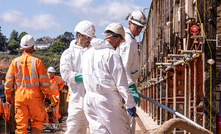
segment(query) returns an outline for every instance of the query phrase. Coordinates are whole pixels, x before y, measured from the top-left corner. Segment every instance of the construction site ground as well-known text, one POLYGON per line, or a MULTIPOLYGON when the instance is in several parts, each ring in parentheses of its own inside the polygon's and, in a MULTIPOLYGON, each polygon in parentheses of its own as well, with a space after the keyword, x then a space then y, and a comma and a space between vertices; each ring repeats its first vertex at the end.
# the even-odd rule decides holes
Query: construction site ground
MULTIPOLYGON (((135 107, 137 108, 137 114, 140 118, 143 123, 148 131, 154 130, 155 129, 159 127, 155 121, 153 121, 153 119, 139 107, 135 107)), ((55 131, 57 132, 52 132, 50 128, 50 125, 49 124, 45 124, 44 127, 44 131, 41 133, 48 134, 56 133, 59 134, 64 134, 67 129, 66 122, 67 116, 64 116, 63 118, 63 122, 59 124, 60 126, 60 130, 55 131)), ((142 134, 142 130, 136 122, 136 125, 135 134, 142 134)), ((89 132, 89 128, 87 131, 87 134, 91 134, 89 132)), ((53 123, 52 125, 54 125, 53 123)))

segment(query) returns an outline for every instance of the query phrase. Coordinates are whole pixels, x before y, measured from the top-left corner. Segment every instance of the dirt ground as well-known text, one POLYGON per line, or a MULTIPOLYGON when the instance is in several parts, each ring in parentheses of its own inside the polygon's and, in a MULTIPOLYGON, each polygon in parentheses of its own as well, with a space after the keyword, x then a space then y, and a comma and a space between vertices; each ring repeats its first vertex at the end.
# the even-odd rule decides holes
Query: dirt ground
POLYGON ((0 71, 5 72, 6 73, 8 69, 8 68, 10 65, 12 60, 6 61, 8 60, 2 59, 0 59, 0 71))

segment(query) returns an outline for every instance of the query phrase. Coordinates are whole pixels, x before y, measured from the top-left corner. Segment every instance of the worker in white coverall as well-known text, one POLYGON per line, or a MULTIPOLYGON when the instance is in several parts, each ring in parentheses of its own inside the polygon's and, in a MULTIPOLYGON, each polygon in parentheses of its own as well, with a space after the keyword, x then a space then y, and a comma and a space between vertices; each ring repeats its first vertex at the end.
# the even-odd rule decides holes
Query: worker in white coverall
MULTIPOLYGON (((123 64, 125 68, 128 81, 128 83, 131 94, 138 105, 140 104, 140 99, 136 89, 135 82, 138 78, 139 74, 139 64, 138 45, 135 37, 139 35, 146 24, 146 17, 144 13, 138 10, 136 10, 127 16, 128 21, 129 20, 128 24, 128 28, 124 28, 125 32, 125 39, 126 41, 120 44, 119 48, 116 50, 120 55, 122 58, 123 64)), ((131 125, 132 131, 133 134, 135 133, 135 122, 134 118, 130 118, 131 125)))
POLYGON ((74 31, 76 32, 76 34, 77 40, 75 40, 71 41, 70 46, 67 50, 64 51, 61 57, 60 62, 60 72, 63 80, 67 82, 69 88, 70 96, 68 107, 68 109, 67 128, 66 134, 86 134, 86 130, 88 125, 88 122, 85 116, 83 109, 83 102, 85 93, 85 89, 83 84, 82 71, 82 59, 83 53, 89 49, 90 47, 90 42, 95 36, 95 27, 91 22, 87 21, 82 21, 77 24, 74 31))
POLYGON ((118 23, 110 23, 105 30, 106 37, 105 40, 98 39, 94 39, 90 42, 93 47, 84 53, 82 64, 83 66, 83 78, 84 84, 86 91, 84 102, 84 108, 85 114, 89 122, 90 134, 131 134, 128 115, 134 116, 136 109, 134 100, 130 93, 128 86, 126 74, 123 65, 122 60, 119 54, 115 50, 120 44, 120 42, 124 41, 125 33, 122 25, 118 23))

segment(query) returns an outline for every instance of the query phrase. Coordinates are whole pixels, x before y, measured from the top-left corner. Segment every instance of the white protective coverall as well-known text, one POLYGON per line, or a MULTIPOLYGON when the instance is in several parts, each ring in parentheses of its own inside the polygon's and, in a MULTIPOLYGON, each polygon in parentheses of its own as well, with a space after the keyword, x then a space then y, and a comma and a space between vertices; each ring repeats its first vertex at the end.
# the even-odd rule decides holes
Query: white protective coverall
POLYGON ((68 108, 68 112, 67 125, 67 129, 66 134, 86 134, 86 130, 88 125, 88 122, 85 116, 83 109, 83 102, 85 93, 85 89, 83 83, 84 82, 75 82, 75 74, 78 72, 82 72, 82 67, 81 65, 82 61, 83 53, 91 47, 92 46, 87 47, 83 47, 76 45, 76 40, 72 40, 70 44, 70 47, 66 50, 63 53, 60 60, 60 72, 63 80, 67 82, 68 84, 70 95, 69 103, 68 108))
POLYGON ((125 32, 125 39, 126 41, 121 43, 119 47, 115 50, 119 53, 123 60, 122 60, 126 71, 128 82, 129 87, 131 85, 136 81, 139 76, 140 69, 139 68, 139 61, 138 48, 136 39, 128 28, 124 28, 125 32))
POLYGON ((94 39, 90 42, 93 47, 88 50, 88 51, 84 53, 83 62, 83 78, 84 84, 86 91, 84 102, 84 110, 87 118, 89 122, 90 134, 130 134, 131 132, 130 128, 128 115, 126 109, 135 107, 135 103, 133 98, 130 93, 127 82, 127 79, 120 55, 116 52, 109 42, 99 39, 94 39))
MULTIPOLYGON (((128 28, 124 28, 125 32, 125 42, 121 43, 119 47, 116 50, 120 55, 123 60, 123 64, 125 68, 128 81, 128 85, 131 86, 131 85, 136 83, 134 82, 138 79, 140 70, 139 69, 139 61, 138 48, 136 39, 128 28)), ((130 119, 130 125, 132 129, 132 134, 136 133, 135 132, 135 121, 133 117, 129 117, 130 119)))

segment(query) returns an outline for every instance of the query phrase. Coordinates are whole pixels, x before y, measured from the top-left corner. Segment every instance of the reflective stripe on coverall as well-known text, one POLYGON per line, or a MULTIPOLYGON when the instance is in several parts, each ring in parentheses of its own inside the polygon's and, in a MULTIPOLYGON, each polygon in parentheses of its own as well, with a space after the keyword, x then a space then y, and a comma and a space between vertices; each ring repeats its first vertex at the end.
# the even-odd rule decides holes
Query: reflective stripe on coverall
POLYGON ((127 78, 125 72, 120 55, 116 53, 110 43, 100 39, 93 39, 91 42, 92 47, 84 54, 83 61, 83 79, 86 91, 84 106, 85 113, 87 118, 89 122, 90 134, 130 134, 131 132, 130 128, 128 115, 125 108, 132 108, 136 105, 133 98, 130 93, 127 82, 127 78))
POLYGON ((70 133, 81 134, 85 134, 88 124, 88 122, 85 116, 83 108, 83 102, 85 93, 85 89, 83 83, 84 82, 75 82, 75 74, 78 72, 82 72, 82 65, 81 67, 82 57, 84 52, 89 49, 90 45, 89 47, 83 47, 76 45, 75 40, 74 40, 70 43, 70 47, 66 50, 63 53, 60 60, 60 72, 63 80, 68 84, 70 95, 70 97, 68 105, 68 112, 67 125, 67 129, 66 134, 70 133))
MULTIPOLYGON (((62 80, 59 76, 55 76, 51 79, 50 77, 50 82, 51 86, 50 84, 50 90, 52 90, 54 96, 55 95, 56 96, 58 100, 60 100, 60 96, 59 92, 63 87, 65 83, 64 84, 64 80, 63 82, 62 80)), ((57 119, 58 119, 62 116, 59 114, 59 103, 58 103, 55 108, 56 108, 57 119)), ((53 113, 52 115, 52 122, 55 122, 54 119, 53 113)))
POLYGON ((34 128, 38 128, 42 130, 43 129, 44 119, 44 113, 45 115, 44 106, 43 96, 42 92, 46 95, 52 95, 52 91, 50 89, 50 81, 47 74, 44 64, 40 59, 35 57, 30 53, 24 53, 19 57, 14 59, 11 64, 6 75, 5 89, 5 93, 6 97, 11 97, 12 90, 13 88, 13 84, 16 83, 17 87, 15 90, 15 108, 16 112, 15 119, 17 124, 15 133, 19 133, 26 134, 28 133, 27 129, 28 125, 28 120, 30 116, 31 118, 31 127, 34 128))
MULTIPOLYGON (((126 41, 120 44, 116 51, 120 54, 121 58, 122 58, 123 64, 125 68, 128 81, 128 85, 130 86, 135 83, 139 76, 139 59, 137 43, 136 39, 128 28, 124 28, 125 32, 125 39, 126 41)), ((130 120, 130 125, 132 128, 132 134, 136 133, 135 132, 135 121, 133 117, 129 116, 130 120)))

